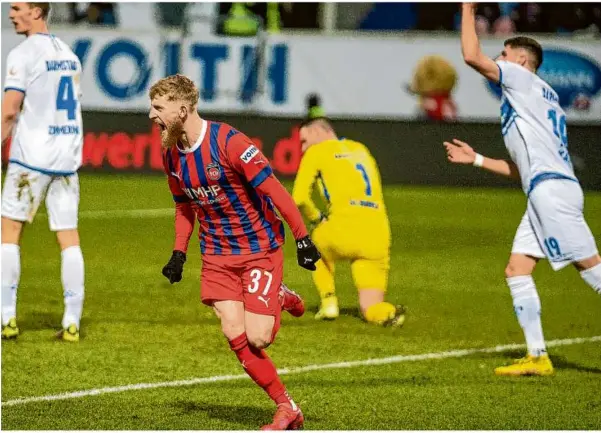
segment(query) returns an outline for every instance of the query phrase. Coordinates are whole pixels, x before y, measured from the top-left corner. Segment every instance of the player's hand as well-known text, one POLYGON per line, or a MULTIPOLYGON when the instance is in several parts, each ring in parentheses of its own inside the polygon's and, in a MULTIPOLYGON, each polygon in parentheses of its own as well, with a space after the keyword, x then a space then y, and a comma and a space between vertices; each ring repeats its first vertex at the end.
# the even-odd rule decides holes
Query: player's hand
POLYGON ((327 220, 327 215, 323 213, 320 212, 319 217, 312 221, 310 221, 311 229, 312 230, 313 230, 321 223, 327 220))
POLYGON ((164 266, 162 270, 162 274, 168 279, 171 284, 181 281, 182 277, 183 267, 186 260, 186 255, 183 251, 174 250, 168 263, 164 266))
POLYGON ((473 164, 476 157, 476 153, 470 145, 457 139, 453 139, 452 143, 445 141, 443 144, 445 148, 447 153, 447 157, 450 162, 461 164, 473 164))
POLYGON ((462 5, 463 8, 466 8, 471 10, 475 10, 477 7, 478 3, 472 2, 463 2, 462 5))
POLYGON ((315 271, 316 267, 315 263, 320 260, 321 256, 315 245, 313 243, 309 236, 305 236, 304 238, 296 240, 297 246, 297 256, 298 264, 302 267, 311 271, 315 271))

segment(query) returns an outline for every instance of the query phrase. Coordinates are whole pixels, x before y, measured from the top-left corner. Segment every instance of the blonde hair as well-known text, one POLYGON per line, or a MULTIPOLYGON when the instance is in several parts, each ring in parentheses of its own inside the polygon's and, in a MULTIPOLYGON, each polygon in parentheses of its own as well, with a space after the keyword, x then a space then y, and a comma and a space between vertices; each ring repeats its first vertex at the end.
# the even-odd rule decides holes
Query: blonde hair
POLYGON ((195 107, 198 103, 199 95, 198 90, 192 80, 185 76, 180 74, 176 74, 163 78, 158 81, 150 88, 149 95, 151 100, 158 96, 166 96, 168 101, 183 101, 189 104, 190 108, 195 107))

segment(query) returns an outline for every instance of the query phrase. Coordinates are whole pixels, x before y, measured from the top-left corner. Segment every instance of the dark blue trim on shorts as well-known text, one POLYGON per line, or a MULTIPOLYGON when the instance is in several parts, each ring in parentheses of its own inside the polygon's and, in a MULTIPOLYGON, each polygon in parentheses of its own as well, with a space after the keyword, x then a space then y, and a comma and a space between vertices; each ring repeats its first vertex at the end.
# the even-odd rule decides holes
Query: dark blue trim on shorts
POLYGON ((9 163, 13 163, 15 164, 36 172, 51 176, 70 176, 76 174, 76 171, 59 171, 43 169, 35 167, 13 159, 9 159, 9 163))
POLYGON ((536 186, 542 182, 546 180, 555 179, 560 179, 573 181, 578 183, 578 180, 574 178, 561 173, 553 172, 545 172, 537 175, 531 180, 529 188, 527 194, 529 196, 536 186))
POLYGON ((10 87, 5 87, 4 92, 11 90, 17 91, 22 93, 24 94, 27 92, 23 89, 15 87, 11 87, 9 86, 10 87))

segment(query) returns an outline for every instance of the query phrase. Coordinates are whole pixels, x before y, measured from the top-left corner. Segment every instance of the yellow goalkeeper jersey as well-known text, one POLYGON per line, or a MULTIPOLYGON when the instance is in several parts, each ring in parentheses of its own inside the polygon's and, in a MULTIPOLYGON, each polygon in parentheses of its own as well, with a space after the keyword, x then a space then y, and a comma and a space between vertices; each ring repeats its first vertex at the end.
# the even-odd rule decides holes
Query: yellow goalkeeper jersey
POLYGON ((303 155, 296 178, 293 190, 293 196, 294 200, 305 216, 311 221, 317 220, 320 216, 320 212, 312 199, 313 185, 317 183, 321 196, 327 204, 329 216, 356 213, 355 210, 364 209, 370 209, 373 216, 387 216, 383 196, 381 178, 377 164, 366 146, 361 143, 347 139, 329 140, 311 146, 303 155))

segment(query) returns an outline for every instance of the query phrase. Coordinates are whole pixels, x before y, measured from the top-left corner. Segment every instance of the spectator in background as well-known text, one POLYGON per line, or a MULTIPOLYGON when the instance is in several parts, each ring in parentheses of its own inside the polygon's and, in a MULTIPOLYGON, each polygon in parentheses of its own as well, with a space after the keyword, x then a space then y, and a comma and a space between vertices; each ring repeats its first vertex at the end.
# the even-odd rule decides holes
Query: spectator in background
POLYGON ((515 23, 517 32, 524 33, 549 32, 553 32, 549 25, 548 18, 544 4, 538 3, 525 3, 523 4, 519 4, 512 13, 512 18, 515 23))
POLYGON ((115 11, 115 3, 70 3, 71 8, 72 22, 76 24, 82 22, 92 25, 98 25, 117 26, 117 21, 115 11))
POLYGON ((453 65, 443 57, 438 55, 429 55, 420 59, 414 70, 412 81, 407 87, 407 90, 418 98, 420 111, 419 118, 435 121, 455 121, 457 118, 457 107, 453 99, 452 94, 457 82, 457 72, 453 65))
POLYGON ((442 31, 450 31, 458 29, 454 18, 457 13, 458 15, 459 8, 458 3, 417 3, 417 30, 442 31))
POLYGON ((162 3, 156 3, 156 7, 157 17, 159 22, 162 26, 173 27, 179 27, 183 25, 186 13, 189 8, 189 3, 178 2, 168 3, 160 2, 162 3))
POLYGON ((308 94, 307 97, 307 120, 323 117, 326 117, 325 112, 321 104, 321 97, 317 94, 308 94))
POLYGON ((557 3, 555 4, 545 4, 544 6, 548 11, 548 21, 550 26, 558 33, 569 33, 595 27, 598 35, 601 25, 601 5, 598 3, 557 3))
POLYGON ((238 35, 254 35, 260 27, 271 33, 278 33, 281 29, 300 28, 315 29, 319 28, 318 21, 318 3, 285 3, 269 2, 265 3, 243 2, 236 3, 219 3, 219 15, 228 17, 218 28, 219 34, 238 35))
POLYGON ((495 36, 508 37, 516 32, 516 26, 514 21, 515 17, 515 11, 519 4, 519 3, 498 3, 500 15, 494 22, 492 30, 495 36))

